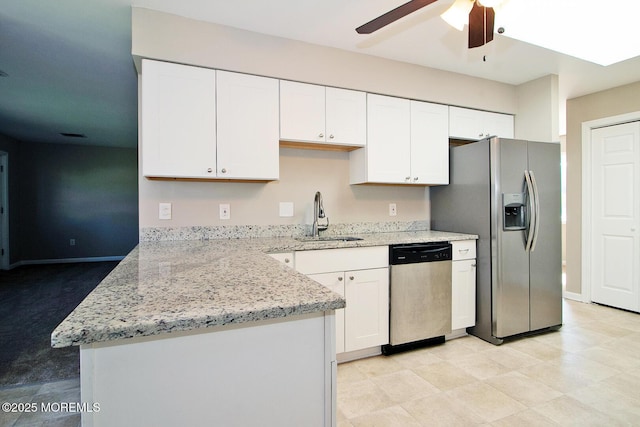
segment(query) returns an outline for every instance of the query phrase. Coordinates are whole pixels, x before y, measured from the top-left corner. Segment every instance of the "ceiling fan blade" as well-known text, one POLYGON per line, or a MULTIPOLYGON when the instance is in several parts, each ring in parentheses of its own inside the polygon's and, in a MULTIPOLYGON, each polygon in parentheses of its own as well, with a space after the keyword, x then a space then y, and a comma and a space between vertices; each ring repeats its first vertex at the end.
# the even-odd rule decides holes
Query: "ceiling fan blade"
POLYGON ((469 23, 468 27, 469 31, 468 40, 468 47, 473 48, 481 46, 493 40, 495 15, 493 8, 480 6, 476 1, 474 4, 469 15, 469 23))
POLYGON ((429 5, 438 0, 412 0, 408 2, 356 28, 356 32, 360 34, 369 34, 417 10, 429 5))

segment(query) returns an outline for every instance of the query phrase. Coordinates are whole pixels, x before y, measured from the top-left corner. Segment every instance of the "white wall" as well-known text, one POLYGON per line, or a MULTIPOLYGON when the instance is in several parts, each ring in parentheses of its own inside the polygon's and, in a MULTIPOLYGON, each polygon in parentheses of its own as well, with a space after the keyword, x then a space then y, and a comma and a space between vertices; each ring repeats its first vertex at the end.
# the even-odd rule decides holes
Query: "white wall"
POLYGON ((559 131, 558 84, 558 75, 550 75, 519 85, 516 90, 518 106, 518 113, 515 132, 517 138, 535 141, 554 142, 560 142, 559 131))
MULTIPOLYGON (((513 114, 518 111, 518 96, 515 86, 341 50, 255 33, 145 9, 132 8, 132 53, 137 63, 143 57, 340 87, 513 114)), ((368 221, 399 221, 429 220, 429 190, 421 187, 383 186, 349 186, 347 153, 281 149, 280 181, 265 184, 167 181, 150 180, 139 176, 140 227, 170 227, 194 225, 279 224, 298 224, 310 222, 309 210, 316 190, 322 191, 327 212, 333 223, 368 221), (160 201, 173 203, 173 220, 158 221, 158 205, 160 201), (279 218, 277 208, 280 201, 295 202, 294 218, 279 218), (218 203, 231 203, 231 221, 218 220, 218 203), (389 202, 397 203, 398 217, 388 217, 389 202)))

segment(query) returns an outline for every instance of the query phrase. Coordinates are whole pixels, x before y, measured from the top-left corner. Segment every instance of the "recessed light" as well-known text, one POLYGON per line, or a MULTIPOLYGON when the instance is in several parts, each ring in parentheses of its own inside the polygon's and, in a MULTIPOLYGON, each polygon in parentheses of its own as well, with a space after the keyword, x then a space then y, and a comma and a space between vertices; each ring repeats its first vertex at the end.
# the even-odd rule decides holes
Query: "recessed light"
POLYGON ((77 133, 60 133, 60 135, 71 138, 87 138, 87 136, 83 134, 77 133))

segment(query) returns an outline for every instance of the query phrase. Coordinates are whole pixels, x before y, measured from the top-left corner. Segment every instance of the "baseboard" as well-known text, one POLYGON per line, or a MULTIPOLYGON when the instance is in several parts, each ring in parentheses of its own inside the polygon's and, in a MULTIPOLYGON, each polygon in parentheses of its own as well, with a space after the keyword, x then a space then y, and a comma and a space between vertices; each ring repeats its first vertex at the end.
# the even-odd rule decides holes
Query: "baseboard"
POLYGON ((9 270, 20 266, 27 265, 50 264, 73 263, 96 262, 121 261, 126 256, 108 256, 104 257, 91 257, 75 258, 53 259, 31 260, 23 260, 9 265, 9 270))
POLYGON ((572 292, 564 291, 563 294, 563 298, 580 302, 585 302, 582 294, 580 294, 572 292))

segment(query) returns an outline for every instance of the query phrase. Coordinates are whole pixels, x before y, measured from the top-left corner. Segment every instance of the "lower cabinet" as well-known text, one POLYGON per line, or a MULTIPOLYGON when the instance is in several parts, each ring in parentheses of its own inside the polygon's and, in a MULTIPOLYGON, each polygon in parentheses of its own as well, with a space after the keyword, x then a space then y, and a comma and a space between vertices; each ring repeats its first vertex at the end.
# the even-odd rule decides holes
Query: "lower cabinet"
POLYGON ((452 250, 453 254, 452 263, 452 330, 460 329, 475 326, 476 300, 476 240, 469 240, 467 241, 452 242, 452 250))
POLYGON ((388 344, 389 340, 389 289, 388 246, 372 247, 295 252, 296 270, 345 297, 346 309, 336 310, 336 353, 355 351, 388 344))
POLYGON ((307 276, 326 286, 335 292, 345 297, 347 305, 345 309, 336 310, 336 353, 342 353, 387 344, 389 335, 388 298, 388 268, 373 269, 314 274, 307 276))

